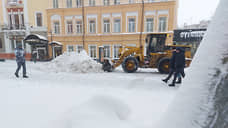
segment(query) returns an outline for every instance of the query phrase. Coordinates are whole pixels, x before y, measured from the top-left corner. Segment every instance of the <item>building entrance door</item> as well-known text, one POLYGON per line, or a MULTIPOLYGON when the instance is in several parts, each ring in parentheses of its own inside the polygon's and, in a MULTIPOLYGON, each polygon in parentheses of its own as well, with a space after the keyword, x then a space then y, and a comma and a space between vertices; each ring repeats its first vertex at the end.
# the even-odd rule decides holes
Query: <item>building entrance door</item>
POLYGON ((37 48, 38 54, 37 59, 40 60, 45 60, 46 50, 45 48, 37 48))

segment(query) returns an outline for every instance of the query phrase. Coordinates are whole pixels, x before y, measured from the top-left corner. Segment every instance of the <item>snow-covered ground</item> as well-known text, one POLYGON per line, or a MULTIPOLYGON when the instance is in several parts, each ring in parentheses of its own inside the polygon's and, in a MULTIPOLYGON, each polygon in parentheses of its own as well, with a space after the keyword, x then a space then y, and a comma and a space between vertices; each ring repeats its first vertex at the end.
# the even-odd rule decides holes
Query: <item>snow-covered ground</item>
POLYGON ((158 73, 157 70, 149 69, 141 69, 136 73, 131 74, 125 73, 120 68, 111 73, 99 72, 101 73, 78 73, 56 72, 41 70, 46 66, 48 66, 46 62, 39 62, 35 64, 32 62, 26 62, 29 79, 17 78, 14 75, 16 67, 16 62, 8 60, 5 62, 0 62, 0 128, 73 128, 108 128, 125 128, 129 127, 146 128, 152 127, 161 117, 165 112, 172 101, 179 87, 170 88, 160 80, 166 76, 158 73))

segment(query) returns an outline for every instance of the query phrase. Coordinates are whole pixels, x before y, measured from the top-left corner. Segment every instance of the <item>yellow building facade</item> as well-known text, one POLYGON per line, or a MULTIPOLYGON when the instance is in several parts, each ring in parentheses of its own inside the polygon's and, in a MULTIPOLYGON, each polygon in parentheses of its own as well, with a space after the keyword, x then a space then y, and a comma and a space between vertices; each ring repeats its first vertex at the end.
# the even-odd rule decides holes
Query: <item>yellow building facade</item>
POLYGON ((48 31, 51 31, 48 36, 49 41, 56 41, 62 43, 63 52, 69 52, 74 51, 79 52, 84 48, 87 52, 92 58, 97 59, 99 55, 99 47, 104 47, 105 53, 105 57, 114 59, 118 58, 118 46, 132 46, 139 47, 140 43, 140 34, 142 31, 142 36, 141 40, 144 46, 145 38, 148 33, 169 33, 170 35, 167 40, 167 44, 172 43, 172 35, 173 31, 176 27, 177 21, 177 0, 144 0, 144 4, 142 4, 142 0, 74 0, 49 0, 49 9, 47 9, 47 21, 48 31))
MULTIPOLYGON (((47 19, 46 10, 48 7, 48 1, 46 0, 0 0, 0 58, 11 59, 15 58, 14 54, 14 50, 18 44, 22 45, 26 51, 28 60, 31 57, 32 47, 26 43, 24 41, 25 37, 31 34, 36 34, 47 38, 47 19)), ((44 52, 47 52, 47 50, 44 51, 44 50, 40 48, 38 52, 41 54, 44 52)), ((43 55, 38 55, 39 58, 43 55)))

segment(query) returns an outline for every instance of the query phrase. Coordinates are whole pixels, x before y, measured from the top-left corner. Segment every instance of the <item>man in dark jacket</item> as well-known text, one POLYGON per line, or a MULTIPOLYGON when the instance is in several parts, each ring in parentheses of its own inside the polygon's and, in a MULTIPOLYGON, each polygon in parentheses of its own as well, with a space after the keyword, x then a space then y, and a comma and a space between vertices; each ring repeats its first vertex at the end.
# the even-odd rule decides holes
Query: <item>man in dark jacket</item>
POLYGON ((176 51, 174 65, 175 69, 174 78, 172 84, 169 84, 169 86, 175 86, 176 79, 179 74, 181 74, 182 77, 185 77, 184 69, 185 65, 185 57, 184 50, 181 48, 177 48, 176 51))
POLYGON ((173 74, 175 70, 175 58, 176 54, 175 56, 176 52, 176 48, 175 47, 173 48, 172 57, 170 59, 169 65, 170 69, 169 74, 167 77, 168 78, 166 78, 161 81, 165 81, 163 82, 167 83, 169 79, 170 79, 173 74))
POLYGON ((16 61, 17 63, 17 68, 15 74, 16 77, 19 77, 18 73, 22 65, 23 69, 23 78, 28 78, 27 74, 26 76, 26 71, 25 56, 25 52, 23 48, 22 49, 22 45, 18 45, 18 46, 15 50, 16 61))

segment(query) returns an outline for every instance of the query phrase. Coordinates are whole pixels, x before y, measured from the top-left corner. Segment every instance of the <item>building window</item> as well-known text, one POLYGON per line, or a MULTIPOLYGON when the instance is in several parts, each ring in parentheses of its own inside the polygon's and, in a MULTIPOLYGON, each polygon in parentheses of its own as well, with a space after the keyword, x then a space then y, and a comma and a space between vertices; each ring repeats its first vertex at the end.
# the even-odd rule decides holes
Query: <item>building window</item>
POLYGON ((121 27, 120 26, 120 19, 115 19, 114 22, 114 32, 120 32, 121 27))
POLYGON ((90 20, 89 23, 89 33, 95 33, 96 29, 96 25, 94 20, 90 20))
POLYGON ((72 34, 73 32, 73 25, 72 21, 67 21, 67 32, 68 34, 72 34))
POLYGON ((58 0, 53 0, 53 8, 58 8, 58 0))
POLYGON ((76 45, 76 52, 79 53, 84 49, 83 46, 84 45, 76 45))
POLYGON ((36 23, 37 27, 42 27, 42 13, 36 13, 36 23))
POLYGON ((127 44, 127 46, 132 47, 136 47, 136 44, 127 44))
POLYGON ((146 32, 153 32, 154 21, 153 18, 147 18, 146 21, 146 32))
POLYGON ((56 34, 60 34, 60 26, 58 21, 57 21, 55 22, 54 23, 54 33, 56 34))
POLYGON ((129 0, 129 4, 134 3, 134 0, 129 0))
POLYGON ((166 31, 167 21, 167 17, 159 17, 159 32, 165 32, 166 31))
POLYGON ((110 5, 110 1, 108 0, 103 0, 103 3, 105 6, 110 5))
POLYGON ((89 55, 90 57, 95 59, 97 55, 97 50, 96 45, 89 45, 89 55))
POLYGON ((115 44, 113 47, 113 57, 114 59, 118 59, 119 57, 119 50, 121 46, 120 44, 115 44))
POLYGON ((77 21, 76 24, 76 33, 82 33, 82 21, 77 21))
POLYGON ((3 48, 2 39, 0 37, 0 48, 3 48))
POLYGON ((104 20, 104 33, 109 33, 110 31, 110 21, 108 20, 104 20))
POLYGON ((76 7, 82 7, 82 1, 80 0, 76 0, 76 7))
POLYGON ((73 52, 74 50, 74 46, 72 45, 67 45, 67 52, 73 52))
POLYGON ((15 24, 15 28, 18 29, 19 29, 20 25, 19 27, 20 24, 19 21, 20 23, 19 19, 19 15, 18 14, 14 14, 15 24))
POLYGON ((149 3, 155 2, 155 0, 148 0, 149 3))
POLYGON ((67 8, 72 8, 72 0, 67 0, 67 8))
POLYGON ((114 5, 119 5, 120 4, 120 0, 114 0, 114 5))
POLYGON ((106 58, 110 58, 110 52, 111 51, 110 47, 111 49, 110 45, 104 45, 104 57, 106 58))
POLYGON ((129 18, 128 25, 128 32, 135 32, 135 18, 129 18))
POLYGON ((95 4, 95 0, 89 0, 89 6, 95 6, 96 2, 95 4))

